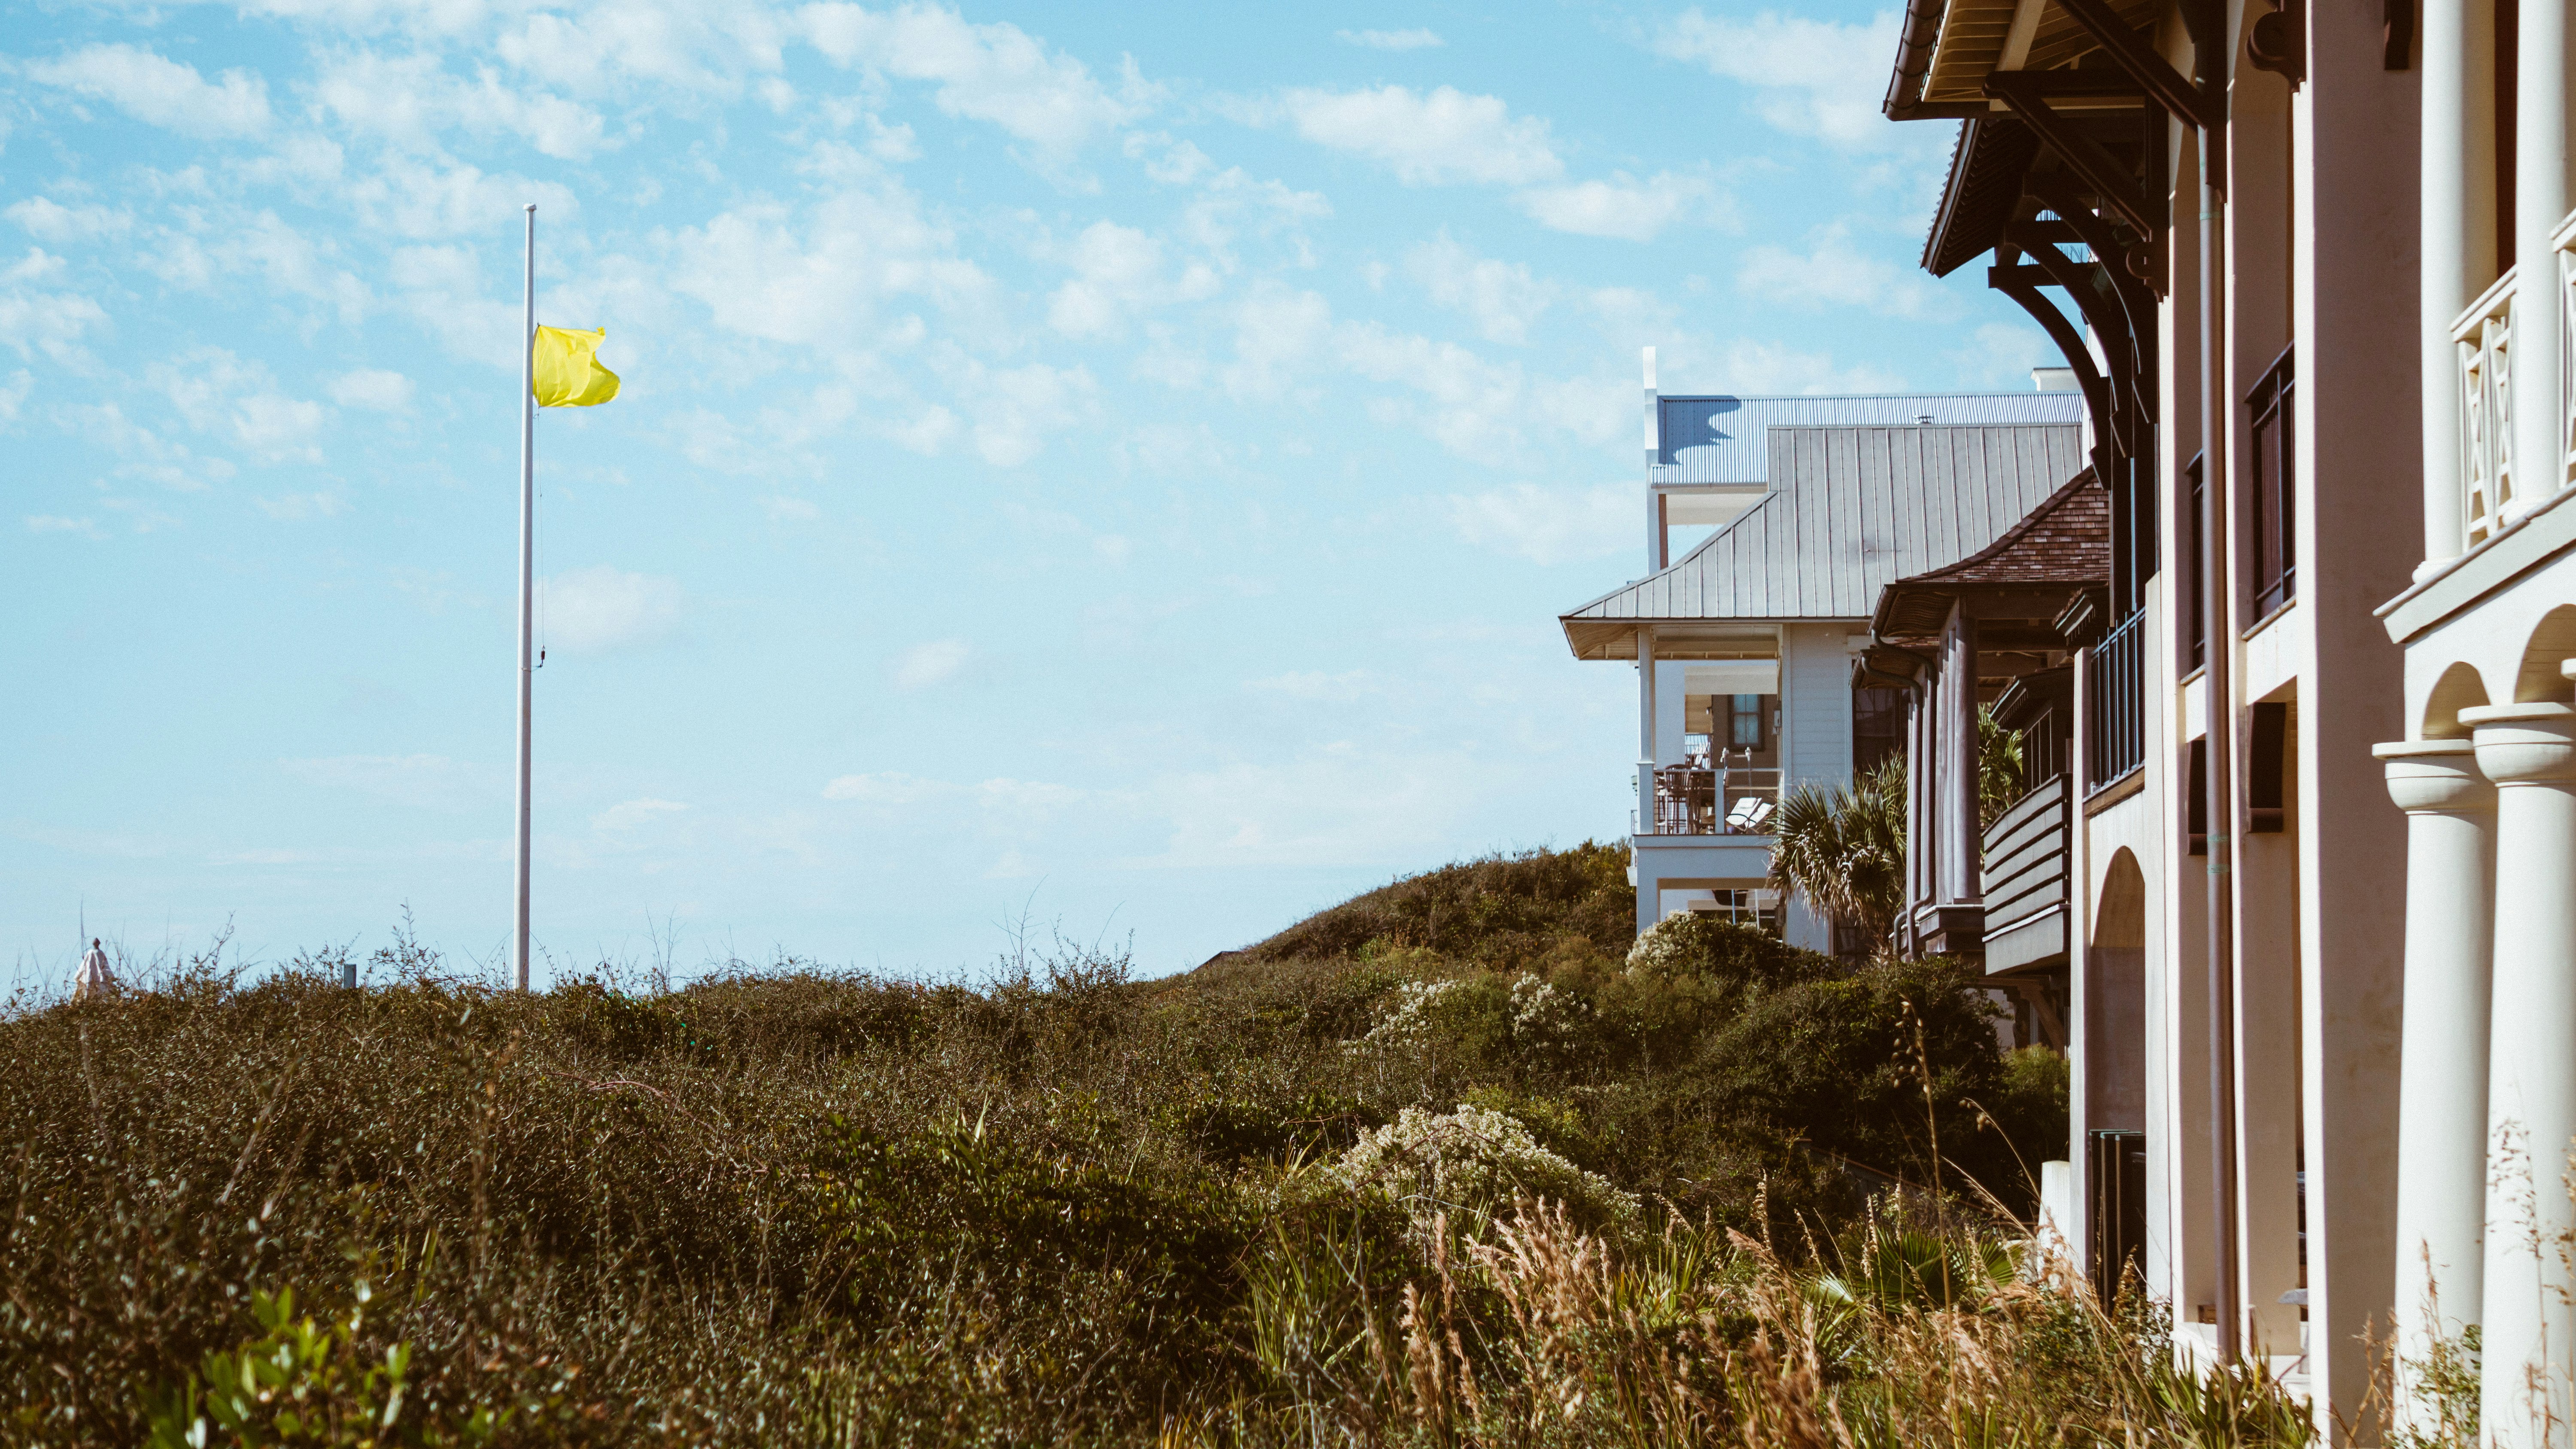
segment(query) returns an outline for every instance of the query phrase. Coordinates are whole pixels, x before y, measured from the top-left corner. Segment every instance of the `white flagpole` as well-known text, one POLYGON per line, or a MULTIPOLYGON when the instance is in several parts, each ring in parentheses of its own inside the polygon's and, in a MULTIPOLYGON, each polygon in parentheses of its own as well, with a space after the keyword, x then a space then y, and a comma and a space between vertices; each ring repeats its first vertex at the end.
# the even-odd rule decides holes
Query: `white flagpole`
POLYGON ((524 992, 530 988, 529 944, 532 728, 532 628, 534 499, 533 486, 533 341, 535 329, 534 276, 534 224, 536 204, 527 203, 523 287, 522 380, 519 394, 521 458, 516 777, 517 792, 513 963, 517 990, 524 992))

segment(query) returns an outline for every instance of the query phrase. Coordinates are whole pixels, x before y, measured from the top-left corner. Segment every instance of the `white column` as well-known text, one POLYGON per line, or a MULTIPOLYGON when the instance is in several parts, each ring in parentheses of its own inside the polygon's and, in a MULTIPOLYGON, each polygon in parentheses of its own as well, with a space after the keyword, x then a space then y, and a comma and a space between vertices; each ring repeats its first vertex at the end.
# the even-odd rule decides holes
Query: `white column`
POLYGON ((1636 631, 1640 697, 1640 749, 1637 766, 1638 796, 1637 833, 1655 834, 1655 768, 1657 756, 1659 717, 1657 690, 1657 667, 1652 626, 1642 626, 1636 631))
POLYGON ((2462 709, 2460 721, 2474 728, 2477 767, 2496 786, 2493 957, 2482 1322, 2481 1427, 2497 1449, 2569 1445, 2571 1372, 2576 1372, 2576 1299, 2569 1266, 2568 1150, 2576 1134, 2576 707, 2541 702, 2462 709))
POLYGON ((2452 739, 2378 745, 2389 793, 2408 818, 2405 949, 2398 1128, 2396 1318, 2398 1356, 2397 1424, 2429 1437, 2439 1434, 2440 1421, 2414 1383, 2409 1365, 2425 1363, 2436 1341, 2459 1339, 2463 1326, 2480 1323, 2487 1111, 2494 789, 2478 772, 2470 740, 2452 739))
POLYGON ((1934 854, 1927 787, 1934 770, 1929 728, 1937 696, 1937 669, 1921 671, 1907 691, 1906 806, 1905 898, 1900 911, 1900 941, 1910 950, 1915 939, 1913 926, 1916 904, 1928 898, 1934 854))
MULTIPOLYGON (((1636 629, 1636 649, 1640 688, 1640 751, 1637 769, 1637 835, 1644 836, 1654 834, 1655 786, 1654 774, 1659 720, 1653 626, 1647 624, 1636 629)), ((1636 882, 1637 929, 1641 936, 1661 920, 1660 880, 1653 872, 1654 861, 1640 843, 1632 840, 1631 859, 1636 882)))
POLYGON ((2506 520, 2518 518, 2553 494, 2564 476, 2566 447, 2561 390, 2564 319, 2551 236, 2568 211, 2568 6, 2528 0, 2519 7, 2515 150, 2514 254, 2518 275, 2513 316, 2512 365, 2515 449, 2514 499, 2506 520))
POLYGON ((2462 552, 2464 504, 2461 495, 2461 404, 2451 327, 2453 320, 2497 274, 2494 231, 2493 0, 2421 0, 2420 309, 2423 425, 2425 564, 2437 564, 2462 552))
POLYGON ((1972 621, 1965 616, 1963 607, 1955 602, 1942 645, 1942 692, 1941 727, 1945 736, 1941 769, 1941 877, 1938 888, 1940 905, 1981 901, 1978 864, 1982 846, 1979 818, 1979 749, 1972 621))

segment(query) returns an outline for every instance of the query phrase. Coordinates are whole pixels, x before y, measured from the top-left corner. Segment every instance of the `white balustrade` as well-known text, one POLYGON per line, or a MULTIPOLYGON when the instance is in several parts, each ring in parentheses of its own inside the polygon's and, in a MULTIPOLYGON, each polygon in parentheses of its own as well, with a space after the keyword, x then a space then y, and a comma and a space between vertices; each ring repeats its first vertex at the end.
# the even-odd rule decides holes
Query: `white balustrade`
POLYGON ((2525 490, 2535 503, 2576 481, 2576 213, 2570 214, 2553 236, 2562 324, 2560 329, 2561 357, 2558 418, 2556 436, 2559 446, 2556 472, 2544 491, 2525 490))
POLYGON ((2502 528, 2504 510, 2514 498, 2515 470, 2511 398, 2512 326, 2516 273, 2510 270, 2456 318, 2452 329, 2461 424, 2460 478, 2465 512, 2465 541, 2472 550, 2502 528))

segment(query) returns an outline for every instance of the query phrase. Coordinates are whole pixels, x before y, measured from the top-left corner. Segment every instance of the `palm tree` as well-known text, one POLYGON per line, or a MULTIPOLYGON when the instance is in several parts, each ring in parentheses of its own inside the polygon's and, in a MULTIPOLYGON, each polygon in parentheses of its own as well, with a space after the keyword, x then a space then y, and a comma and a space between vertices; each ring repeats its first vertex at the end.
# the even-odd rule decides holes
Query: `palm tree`
MULTIPOLYGON (((1776 838, 1767 884, 1787 897, 1802 894, 1826 920, 1864 932, 1874 954, 1890 948, 1895 924, 1904 909, 1907 801, 1905 760, 1895 755, 1843 786, 1804 785, 1785 793, 1769 825, 1776 838)), ((1983 705, 1978 712, 1980 826, 1989 827, 2022 797, 2024 768, 2021 732, 2002 728, 1983 705)))
POLYGON ((1825 919, 1864 932, 1874 953, 1886 949, 1904 902, 1906 788, 1904 759, 1894 756, 1847 784, 1838 786, 1804 785, 1786 793, 1770 825, 1775 838, 1767 884, 1787 897, 1802 894, 1825 919))
POLYGON ((1980 705, 1978 715, 1980 829, 1991 828, 2024 794, 2023 732, 2004 728, 1996 721, 1990 707, 1980 705))

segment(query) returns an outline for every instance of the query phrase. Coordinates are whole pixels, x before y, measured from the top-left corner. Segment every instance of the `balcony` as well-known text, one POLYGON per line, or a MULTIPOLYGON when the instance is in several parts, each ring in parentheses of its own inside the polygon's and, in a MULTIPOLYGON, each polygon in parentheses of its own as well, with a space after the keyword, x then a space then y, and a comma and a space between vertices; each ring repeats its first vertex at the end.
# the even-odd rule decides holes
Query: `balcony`
POLYGON ((1764 835, 1780 798, 1780 770, 1727 764, 1721 755, 1714 763, 1701 756, 1679 765, 1654 770, 1655 800, 1651 834, 1673 836, 1764 835))
POLYGON ((2144 756, 2142 673, 2143 613, 2137 613, 2112 628, 2089 649, 2086 659, 2087 716, 2087 793, 2098 793, 2142 767, 2144 756))
POLYGON ((2510 270, 2454 321, 2453 338, 2458 367, 2454 378, 2461 409, 2461 476, 2467 544, 2473 549, 2500 530, 2515 493, 2515 466, 2511 403, 2512 327, 2516 278, 2510 270))
POLYGON ((2041 782, 1983 832, 1983 880, 1986 969, 1991 973, 2062 957, 2068 949, 2066 912, 2071 811, 2068 776, 2057 772, 2041 782))

